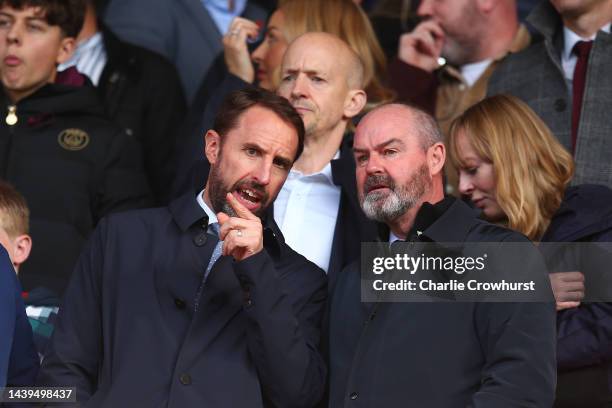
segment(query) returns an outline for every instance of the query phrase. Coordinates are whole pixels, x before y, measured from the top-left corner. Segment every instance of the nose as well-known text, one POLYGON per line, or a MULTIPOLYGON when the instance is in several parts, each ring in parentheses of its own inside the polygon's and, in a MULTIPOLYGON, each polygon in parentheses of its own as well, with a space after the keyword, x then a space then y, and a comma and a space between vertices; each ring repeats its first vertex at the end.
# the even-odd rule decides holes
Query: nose
POLYGON ((21 30, 18 25, 19 24, 11 24, 11 25, 7 32, 7 42, 10 44, 17 44, 20 42, 21 34, 21 30))
POLYGON ((378 154, 374 153, 369 156, 365 169, 367 174, 369 175, 374 174, 379 174, 384 172, 382 164, 378 154))
POLYGON ((307 79, 305 75, 297 75, 294 81, 293 82, 291 90, 291 95, 293 98, 297 98, 304 97, 307 95, 307 85, 306 83, 307 79))
POLYGON ((252 52, 251 57, 251 59, 254 63, 259 65, 261 67, 262 62, 264 61, 267 50, 268 49, 266 40, 265 40, 252 52))
POLYGON ((471 177, 464 172, 463 171, 459 171, 459 185, 458 187, 461 194, 466 196, 471 197, 472 194, 474 190, 474 186, 471 177))
POLYGON ((432 4, 433 0, 422 0, 417 10, 417 15, 421 17, 428 18, 432 17, 433 13, 432 8, 432 4))
POLYGON ((270 183, 271 174, 273 165, 272 160, 263 160, 258 166, 253 173, 254 180, 258 183, 265 186, 270 183))

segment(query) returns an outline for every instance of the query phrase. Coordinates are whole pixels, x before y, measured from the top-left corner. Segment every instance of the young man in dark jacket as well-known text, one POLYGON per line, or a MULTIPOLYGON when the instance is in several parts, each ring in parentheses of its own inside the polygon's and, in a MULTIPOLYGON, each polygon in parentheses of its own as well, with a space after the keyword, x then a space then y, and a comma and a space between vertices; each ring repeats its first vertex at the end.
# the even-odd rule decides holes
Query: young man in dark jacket
POLYGON ((0 1, 0 75, 3 86, 0 102, 6 109, 5 119, 0 126, 0 176, 10 182, 25 196, 31 211, 31 235, 37 244, 28 263, 20 274, 25 290, 37 286, 45 286, 59 293, 63 291, 82 246, 99 219, 109 212, 146 206, 151 203, 150 193, 140 156, 140 146, 106 119, 94 88, 85 85, 85 78, 73 69, 57 75, 56 66, 69 58, 74 48, 75 38, 82 26, 84 9, 82 0, 59 1, 53 0, 32 2, 16 0, 0 1))

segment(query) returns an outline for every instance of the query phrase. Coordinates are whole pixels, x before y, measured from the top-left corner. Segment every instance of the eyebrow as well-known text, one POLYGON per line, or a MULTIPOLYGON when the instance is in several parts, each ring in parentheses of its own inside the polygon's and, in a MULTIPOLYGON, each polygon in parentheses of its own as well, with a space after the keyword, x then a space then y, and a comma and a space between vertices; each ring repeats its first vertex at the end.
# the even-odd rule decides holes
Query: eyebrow
MULTIPOLYGON (((393 138, 374 146, 374 150, 378 150, 387 146, 394 143, 397 143, 401 145, 405 145, 403 141, 397 138, 393 138)), ((367 149, 363 149, 357 148, 353 148, 354 153, 363 153, 367 151, 367 149)))
MULTIPOLYGON (((46 19, 42 16, 29 16, 24 18, 26 19, 24 20, 31 21, 38 21, 46 23, 46 19)), ((0 16, 9 18, 14 20, 16 16, 12 14, 5 11, 0 11, 0 16)))
MULTIPOLYGON (((293 163, 293 161, 286 157, 277 155, 275 155, 273 161, 280 164, 284 166, 291 167, 293 163)), ((265 152, 265 149, 255 143, 245 143, 243 148, 251 148, 257 150, 261 152, 265 152)))

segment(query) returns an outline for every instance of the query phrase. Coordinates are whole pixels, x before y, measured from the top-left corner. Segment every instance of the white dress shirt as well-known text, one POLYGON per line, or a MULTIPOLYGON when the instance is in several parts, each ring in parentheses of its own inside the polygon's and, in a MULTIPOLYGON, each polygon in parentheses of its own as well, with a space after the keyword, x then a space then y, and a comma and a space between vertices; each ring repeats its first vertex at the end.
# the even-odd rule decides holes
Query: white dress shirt
MULTIPOLYGON (((563 27, 564 43, 564 48, 562 54, 562 65, 565 77, 571 85, 573 81, 574 72, 577 61, 577 56, 572 51, 575 45, 579 41, 586 41, 595 40, 596 34, 588 38, 583 38, 579 36, 567 27, 563 27)), ((610 33, 611 23, 609 23, 602 27, 601 30, 610 33)))
MULTIPOLYGON (((333 183, 331 165, 329 162, 320 172, 308 175, 303 174, 295 170, 291 170, 274 204, 274 217, 277 224, 280 228, 287 244, 297 252, 301 254, 327 272, 329 265, 341 193, 341 189, 333 183)), ((334 158, 340 157, 338 152, 334 158)))
POLYGON ((89 77, 94 85, 98 86, 100 78, 107 61, 107 54, 104 46, 102 33, 98 32, 88 39, 78 44, 74 53, 70 60, 58 66, 58 71, 62 71, 70 67, 75 66, 79 72, 89 77))

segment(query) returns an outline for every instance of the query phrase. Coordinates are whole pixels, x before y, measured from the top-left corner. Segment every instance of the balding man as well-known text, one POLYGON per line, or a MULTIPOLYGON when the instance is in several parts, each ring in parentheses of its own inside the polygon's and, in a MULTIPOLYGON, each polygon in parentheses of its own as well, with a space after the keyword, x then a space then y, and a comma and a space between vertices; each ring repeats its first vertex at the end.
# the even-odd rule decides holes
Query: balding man
POLYGON ((277 93, 288 99, 303 119, 306 131, 304 152, 295 163, 274 205, 274 218, 281 229, 286 241, 291 247, 328 272, 331 288, 337 272, 359 256, 360 242, 373 239, 376 233, 374 224, 365 218, 358 205, 355 187, 355 168, 351 150, 352 136, 347 130, 349 122, 361 112, 366 102, 366 95, 363 89, 363 66, 358 56, 338 37, 325 33, 307 33, 297 38, 289 47, 285 54, 281 69, 281 83, 277 93))
MULTIPOLYGON (((360 290, 368 278, 362 279, 359 264, 354 263, 340 274, 330 304, 329 407, 429 407, 441 408, 460 407, 550 407, 553 401, 555 381, 555 332, 554 305, 550 303, 516 303, 434 302, 431 297, 427 302, 391 302, 382 298, 379 303, 365 303, 360 300, 360 290)), ((446 154, 440 131, 433 118, 419 110, 395 103, 375 109, 362 119, 355 133, 354 148, 358 195, 363 210, 369 218, 384 223, 387 232, 381 238, 384 242, 406 241, 425 249, 425 242, 442 243, 526 242, 528 254, 533 254, 533 247, 525 238, 514 232, 478 219, 476 213, 461 201, 452 197, 444 198, 442 174, 446 154)), ((536 268, 524 267, 539 282, 546 282, 547 277, 540 259, 536 256, 520 260, 536 268)), ((543 289, 550 294, 550 288, 545 285, 543 289)))

